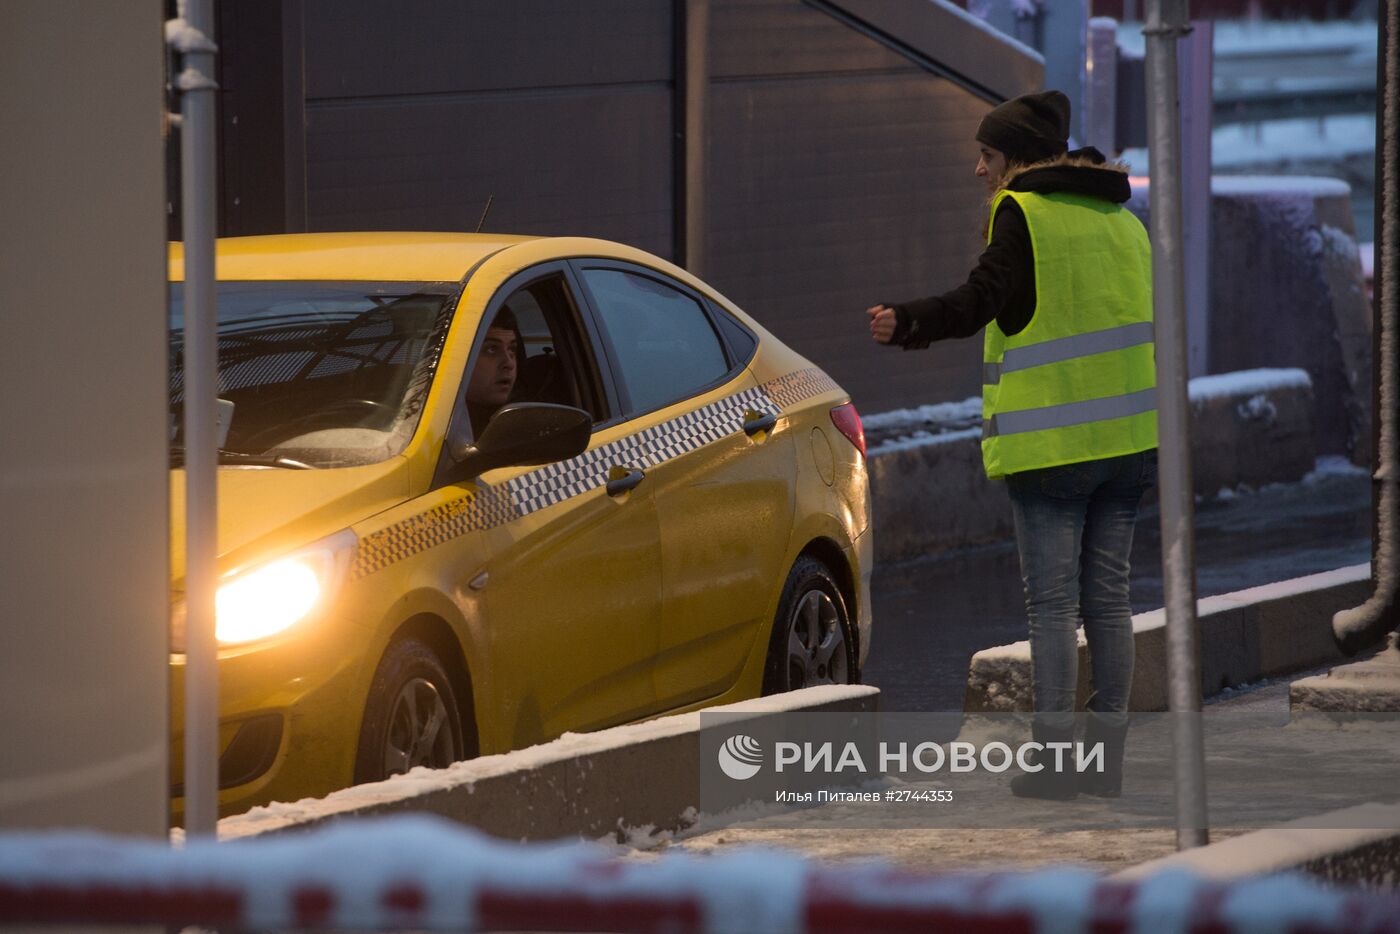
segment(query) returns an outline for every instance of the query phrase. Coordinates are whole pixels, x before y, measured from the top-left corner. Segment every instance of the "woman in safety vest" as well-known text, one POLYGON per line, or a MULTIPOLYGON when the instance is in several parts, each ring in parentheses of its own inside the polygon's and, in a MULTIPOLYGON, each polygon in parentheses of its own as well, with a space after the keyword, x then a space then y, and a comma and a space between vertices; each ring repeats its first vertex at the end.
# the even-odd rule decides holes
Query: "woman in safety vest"
POLYGON ((1150 250, 1144 226, 1121 205, 1131 196, 1126 171, 1092 148, 1067 152, 1070 105, 1062 92, 1046 91, 1010 100, 987 113, 975 135, 981 150, 976 170, 992 194, 987 246, 965 284, 940 296, 867 309, 872 337, 881 343, 920 349, 939 339, 971 337, 984 327, 982 455, 988 477, 1006 480, 1011 497, 1028 615, 1033 677, 1033 739, 1042 745, 1073 742, 1077 654, 1076 628, 1083 623, 1090 653, 1093 689, 1083 743, 1104 744, 1104 771, 1077 772, 1068 750, 1058 771, 1055 755, 1040 756, 1041 769, 1013 777, 1010 790, 1019 796, 1060 799, 1083 793, 1111 797, 1119 796, 1134 648, 1129 597, 1129 557, 1139 501, 1156 476, 1156 429, 1150 250))

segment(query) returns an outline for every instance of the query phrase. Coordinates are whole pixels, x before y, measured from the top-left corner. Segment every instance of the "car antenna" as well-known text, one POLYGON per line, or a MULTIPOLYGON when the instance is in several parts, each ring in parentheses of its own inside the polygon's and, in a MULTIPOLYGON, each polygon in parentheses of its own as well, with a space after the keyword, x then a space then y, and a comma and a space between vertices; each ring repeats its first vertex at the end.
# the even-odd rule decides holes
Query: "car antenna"
POLYGON ((489 195, 477 226, 475 232, 480 233, 485 223, 488 214, 492 205, 494 195, 489 195))

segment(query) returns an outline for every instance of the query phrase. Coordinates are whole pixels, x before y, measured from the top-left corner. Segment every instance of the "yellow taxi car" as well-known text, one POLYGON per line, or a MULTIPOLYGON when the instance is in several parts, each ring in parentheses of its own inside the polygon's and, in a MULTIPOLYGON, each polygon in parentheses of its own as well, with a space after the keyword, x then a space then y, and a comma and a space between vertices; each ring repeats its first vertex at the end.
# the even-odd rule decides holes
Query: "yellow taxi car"
MULTIPOLYGON (((218 641, 221 814, 276 800, 295 800, 409 770, 524 747, 555 737, 816 684, 856 681, 869 649, 870 504, 860 418, 839 386, 706 284, 654 255, 603 240, 425 233, 336 233, 225 239, 217 243, 220 428, 218 641)), ((171 674, 174 808, 181 814, 183 651, 183 531, 181 247, 170 251, 173 598, 171 674)))

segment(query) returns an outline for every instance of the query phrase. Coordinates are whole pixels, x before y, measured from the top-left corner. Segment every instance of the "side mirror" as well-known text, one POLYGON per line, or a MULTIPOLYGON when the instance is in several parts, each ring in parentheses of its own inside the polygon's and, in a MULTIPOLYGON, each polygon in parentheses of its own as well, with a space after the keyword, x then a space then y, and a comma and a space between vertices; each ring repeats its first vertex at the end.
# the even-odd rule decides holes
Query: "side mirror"
POLYGON ((492 416, 480 437, 473 442, 461 436, 447 438, 448 454, 457 465, 460 477, 473 478, 490 469, 508 466, 536 466, 555 462, 576 456, 586 450, 591 434, 592 417, 588 412, 574 407, 544 403, 520 402, 505 405, 492 416))

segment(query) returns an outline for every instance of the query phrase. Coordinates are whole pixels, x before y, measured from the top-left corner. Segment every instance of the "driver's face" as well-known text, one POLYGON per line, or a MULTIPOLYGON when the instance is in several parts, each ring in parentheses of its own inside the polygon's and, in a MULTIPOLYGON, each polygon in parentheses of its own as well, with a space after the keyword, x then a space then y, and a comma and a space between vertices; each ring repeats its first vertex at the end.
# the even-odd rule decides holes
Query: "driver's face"
POLYGON ((488 332, 474 369, 470 377, 466 393, 467 401, 477 404, 499 406, 504 404, 510 396, 516 376, 516 336, 513 330, 492 328, 488 332))

